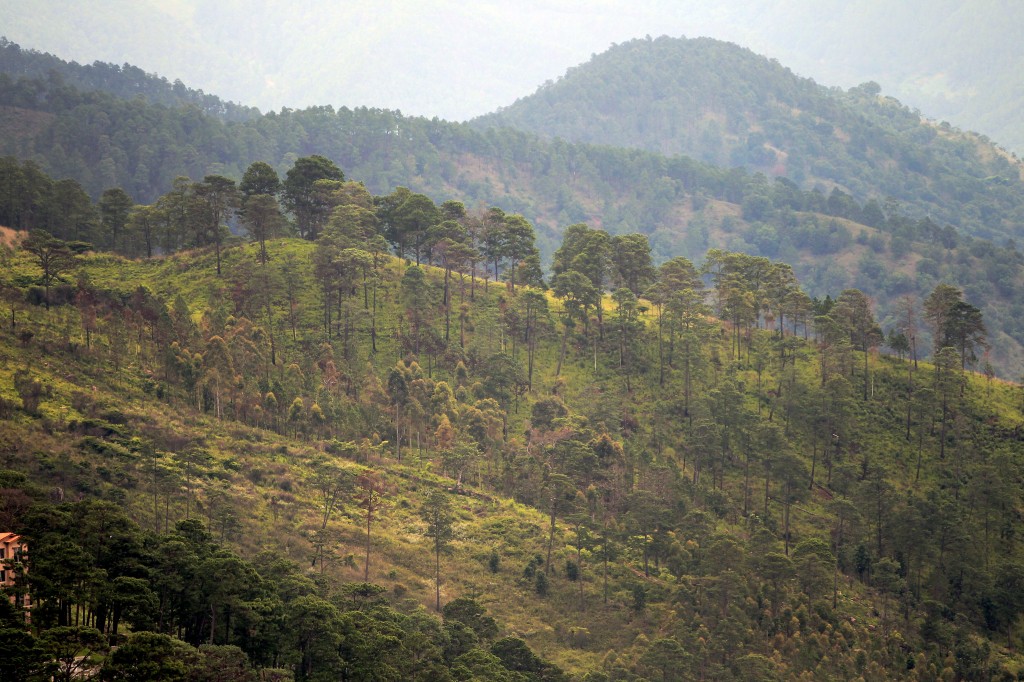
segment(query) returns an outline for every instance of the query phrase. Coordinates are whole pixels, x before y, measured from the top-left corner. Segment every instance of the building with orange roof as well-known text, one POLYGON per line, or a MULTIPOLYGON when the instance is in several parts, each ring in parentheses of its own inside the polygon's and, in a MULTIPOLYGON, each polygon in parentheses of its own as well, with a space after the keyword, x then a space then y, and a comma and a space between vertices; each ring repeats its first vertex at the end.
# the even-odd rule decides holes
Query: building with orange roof
POLYGON ((20 535, 9 532, 0 532, 0 590, 8 594, 11 602, 16 607, 28 610, 31 606, 30 595, 24 590, 23 577, 27 571, 28 546, 20 535))

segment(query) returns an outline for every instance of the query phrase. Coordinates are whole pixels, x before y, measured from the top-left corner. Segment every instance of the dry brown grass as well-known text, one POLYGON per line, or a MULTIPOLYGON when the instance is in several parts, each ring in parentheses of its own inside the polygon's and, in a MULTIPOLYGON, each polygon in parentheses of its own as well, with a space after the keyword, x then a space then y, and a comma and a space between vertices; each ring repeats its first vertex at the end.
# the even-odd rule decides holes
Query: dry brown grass
POLYGON ((14 248, 27 236, 27 232, 18 231, 8 227, 0 226, 0 245, 6 246, 14 248))
POLYGON ((29 139, 37 135, 47 128, 56 118, 55 114, 10 106, 0 106, 0 132, 11 139, 29 139))

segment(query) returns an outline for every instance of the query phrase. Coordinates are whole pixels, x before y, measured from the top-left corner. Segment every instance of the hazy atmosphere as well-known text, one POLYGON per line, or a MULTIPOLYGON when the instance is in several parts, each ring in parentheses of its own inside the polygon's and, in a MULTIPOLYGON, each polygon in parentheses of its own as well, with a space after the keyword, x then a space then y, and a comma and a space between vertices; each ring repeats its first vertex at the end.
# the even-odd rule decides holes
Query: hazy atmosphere
POLYGON ((407 114, 463 120, 509 104, 616 42, 647 36, 710 36, 746 46, 826 85, 848 87, 873 79, 889 94, 935 118, 983 132, 1009 148, 1024 149, 1017 112, 1024 93, 1024 53, 1020 49, 1020 28, 1024 23, 1024 4, 994 0, 912 0, 896 3, 873 0, 585 0, 503 2, 310 0, 301 3, 181 0, 105 0, 88 4, 69 0, 7 0, 0 5, 1 32, 18 44, 84 63, 99 60, 120 64, 126 62, 224 98, 266 110, 324 104, 398 109, 407 114))
POLYGON ((1024 165, 1024 2, 987 0, 482 1, 0 0, 0 682, 707 682, 1004 682, 1024 680, 1024 165))

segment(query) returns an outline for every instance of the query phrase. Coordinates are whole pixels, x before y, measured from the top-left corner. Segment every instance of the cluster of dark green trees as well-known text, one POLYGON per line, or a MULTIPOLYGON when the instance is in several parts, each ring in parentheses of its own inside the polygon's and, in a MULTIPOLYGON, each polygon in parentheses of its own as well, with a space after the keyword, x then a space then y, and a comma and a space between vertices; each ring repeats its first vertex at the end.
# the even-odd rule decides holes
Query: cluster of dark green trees
POLYGON ((252 164, 239 183, 220 175, 207 175, 200 183, 176 177, 172 190, 151 206, 138 206, 122 188, 106 189, 95 204, 75 180, 54 181, 30 161, 20 163, 10 156, 0 160, 5 197, 0 208, 0 221, 16 229, 42 231, 62 240, 89 243, 100 249, 132 256, 150 257, 157 253, 172 253, 182 248, 213 244, 219 247, 229 235, 227 224, 240 222, 257 238, 263 240, 282 231, 284 221, 277 200, 279 194, 294 215, 296 228, 302 236, 313 238, 322 219, 318 214, 312 186, 318 179, 342 180, 342 173, 335 165, 322 157, 315 156, 299 160, 283 183, 273 169, 262 163, 252 164))
POLYGON ((199 520, 184 520, 163 534, 141 530, 117 504, 93 501, 59 505, 33 500, 44 496, 18 472, 0 471, 0 488, 23 504, 4 503, 4 513, 15 511, 31 550, 30 570, 20 576, 16 590, 32 596, 31 633, 25 630, 25 615, 0 599, 0 673, 11 682, 48 679, 71 680, 98 672, 100 679, 138 682, 296 680, 562 680, 563 674, 534 655, 520 639, 499 636, 497 625, 473 599, 457 598, 444 606, 443 621, 420 610, 402 614, 389 605, 382 587, 367 583, 331 584, 271 551, 247 561, 214 539, 199 520))
POLYGON ((268 238, 293 234, 315 242, 331 221, 333 241, 359 241, 378 232, 390 242, 399 256, 425 260, 491 265, 496 278, 505 262, 511 263, 510 282, 514 290, 517 273, 522 283, 539 283, 542 275, 533 226, 520 215, 507 215, 497 207, 468 221, 465 206, 452 200, 439 207, 429 197, 400 188, 385 196, 372 197, 361 183, 345 183, 342 171, 326 157, 315 155, 297 159, 282 180, 269 163, 255 162, 246 169, 239 183, 221 175, 208 175, 196 183, 184 177, 175 178, 172 190, 150 205, 136 205, 121 188, 107 189, 95 205, 75 180, 54 181, 31 162, 21 163, 9 156, 0 160, 4 199, 0 204, 0 223, 19 229, 46 233, 58 239, 74 243, 78 251, 93 247, 132 257, 151 257, 157 253, 170 254, 185 248, 212 246, 219 252, 234 225, 261 244, 261 259, 266 259, 265 243, 268 238), (455 252, 472 240, 471 252, 455 252), (335 216, 335 209, 343 205, 347 208, 335 216))
MULTIPOLYGON (((382 110, 317 107, 301 111, 284 110, 264 115, 146 75, 129 66, 103 65, 79 66, 5 42, 0 47, 3 101, 10 106, 56 114, 62 121, 43 139, 10 139, 4 152, 45 157, 47 171, 76 179, 94 196, 115 185, 149 203, 178 175, 200 177, 215 172, 238 178, 251 161, 265 159, 281 172, 294 158, 316 151, 349 169, 377 192, 403 184, 436 195, 452 184, 467 192, 467 198, 530 214, 513 196, 497 195, 461 172, 451 155, 470 152, 496 159, 523 161, 547 173, 569 172, 568 186, 615 183, 615 166, 641 164, 640 173, 623 174, 648 184, 662 178, 680 180, 678 172, 659 169, 669 157, 682 153, 704 162, 787 176, 800 185, 839 186, 861 199, 890 197, 902 203, 909 216, 956 225, 961 233, 991 239, 1010 236, 1022 205, 1015 171, 1008 159, 979 152, 975 139, 921 123, 920 115, 879 94, 872 83, 845 92, 824 88, 740 47, 708 39, 663 39, 624 42, 534 95, 468 126, 408 117, 382 110), (600 149, 544 141, 509 127, 604 146, 600 149), (601 117, 570 114, 583 103, 605 112, 601 117), (663 158, 606 147, 638 147, 663 153, 663 158), (724 115, 724 122, 703 115, 708 108, 724 115), (751 131, 750 117, 758 121, 758 131, 751 131)), ((659 185, 641 203, 653 202, 669 188, 659 185)), ((693 163, 701 175, 729 172, 693 163)), ((582 215, 558 215, 562 224, 586 218, 582 215)), ((558 202, 568 209, 574 198, 567 195, 558 202)), ((709 182, 708 194, 722 196, 709 182)), ((558 190, 552 183, 544 197, 558 190)))

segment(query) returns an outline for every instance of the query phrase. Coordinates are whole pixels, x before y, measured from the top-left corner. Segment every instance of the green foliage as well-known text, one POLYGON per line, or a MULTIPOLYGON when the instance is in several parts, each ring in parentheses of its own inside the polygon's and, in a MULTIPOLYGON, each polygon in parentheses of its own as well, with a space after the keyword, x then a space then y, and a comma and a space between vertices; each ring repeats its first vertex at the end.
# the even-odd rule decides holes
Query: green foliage
POLYGON ((499 631, 496 623, 475 600, 463 596, 445 604, 442 612, 446 622, 452 621, 461 623, 473 630, 480 640, 489 640, 495 638, 499 631))
POLYGON ((140 632, 133 635, 113 653, 104 665, 101 674, 104 680, 131 682, 151 681, 156 682, 175 682, 187 680, 200 662, 199 652, 186 644, 167 635, 149 632, 140 632))
POLYGON ((556 668, 538 658, 521 639, 513 637, 505 637, 493 643, 490 650, 502 663, 504 667, 510 670, 527 674, 529 679, 544 680, 559 680, 564 679, 564 675, 556 668))
MULTIPOLYGON (((479 642, 514 632, 567 669, 611 676, 845 678, 862 663, 882 676, 902 674, 908 657, 884 636, 898 629, 907 647, 922 654, 919 669, 1012 670, 1017 660, 999 646, 1017 635, 1018 542, 1020 389, 968 373, 959 347, 941 347, 932 366, 878 355, 879 313, 862 291, 812 301, 788 266, 757 255, 712 249, 701 272, 683 257, 643 273, 641 299, 603 246, 615 238, 581 224, 568 229, 552 299, 535 290, 483 283, 481 270, 454 271, 435 244, 470 236, 487 222, 506 226, 504 211, 466 212, 441 204, 434 232, 422 237, 420 266, 407 267, 367 243, 382 224, 339 209, 390 210, 353 184, 319 185, 332 213, 318 242, 268 237, 265 245, 224 243, 222 277, 215 276, 215 246, 138 262, 107 254, 81 256, 74 295, 48 311, 23 299, 37 266, 26 252, 13 255, 0 283, 16 292, 15 329, 0 327, 0 393, 13 403, 32 380, 49 388, 33 416, 14 408, 3 419, 4 464, 22 475, 0 478, 0 518, 31 538, 32 620, 41 630, 70 626, 78 613, 112 639, 149 630, 182 636, 181 661, 244 678, 252 667, 289 666, 297 679, 407 679, 417 675, 545 679, 556 674, 519 640, 484 653, 479 642), (373 525, 374 586, 359 563, 373 520, 351 482, 373 475, 388 489, 387 523, 373 525), (443 333, 456 294, 463 333, 443 333), (442 625, 420 607, 441 607, 442 585, 448 605, 442 625), (527 567, 522 577, 499 569, 505 561, 527 567), (47 496, 90 502, 32 505, 47 496), (554 335, 544 310, 563 323, 554 335)), ((160 661, 178 645, 161 640, 138 658, 160 661)), ((837 194, 835 210, 854 210, 837 194)), ((33 642, 14 643, 30 657, 33 642)))
POLYGON ((312 240, 316 239, 327 217, 326 212, 328 206, 324 200, 324 193, 317 184, 326 181, 344 181, 344 175, 334 162, 321 155, 314 155, 299 158, 288 171, 282 186, 285 206, 295 215, 297 229, 300 236, 312 240))
POLYGON ((419 513, 427 525, 423 535, 432 540, 435 558, 435 609, 441 611, 440 594, 441 577, 440 572, 440 557, 442 553, 448 553, 451 548, 451 544, 455 537, 454 528, 454 517, 451 502, 447 494, 437 489, 424 502, 419 513))
MULTIPOLYGON (((915 112, 869 89, 832 90, 794 74, 782 65, 736 45, 706 38, 688 39, 661 37, 654 40, 635 39, 612 47, 531 96, 473 122, 479 126, 508 126, 566 140, 644 149, 669 156, 681 153, 722 167, 739 166, 773 175, 783 174, 803 185, 839 183, 827 200, 830 214, 850 218, 863 217, 849 193, 862 197, 891 197, 919 206, 943 222, 960 222, 959 196, 932 191, 926 199, 916 189, 927 186, 949 188, 958 183, 977 186, 973 179, 992 175, 1016 181, 1006 158, 986 159, 969 139, 940 135, 915 112), (886 173, 879 173, 877 163, 886 157, 898 161, 886 173), (602 111, 602 117, 584 115, 584 107, 602 111)), ((764 220, 785 205, 766 192, 749 192, 743 197, 744 217, 750 221, 764 220)), ((869 226, 878 223, 879 211, 875 204, 864 219, 869 226)), ((975 224, 968 233, 991 235, 986 226, 975 224)))
POLYGON ((647 589, 642 584, 636 583, 632 589, 632 596, 631 607, 635 612, 640 613, 645 610, 647 603, 647 589))
POLYGON ((5 627, 0 630, 0 649, 5 653, 0 660, 0 672, 5 680, 11 680, 17 682, 26 682, 37 679, 44 669, 48 660, 48 656, 46 651, 32 634, 21 627, 5 627))
POLYGON ((534 590, 538 596, 542 597, 542 598, 547 596, 549 591, 549 581, 546 573, 540 569, 534 572, 534 590))
MULTIPOLYGON (((394 645, 415 625, 388 611, 388 599, 428 601, 412 579, 402 576, 403 585, 336 588, 327 599, 286 569, 279 580, 218 548, 212 538, 238 538, 239 502, 219 501, 218 480, 250 480, 279 498, 265 507, 268 516, 284 514, 280 496, 301 493, 310 531, 303 541, 318 581, 362 566, 347 558, 366 537, 346 483, 353 461, 397 466, 386 445, 363 434, 399 418, 416 478, 428 462, 467 480, 464 499, 430 487, 401 493, 392 508, 409 528, 419 521, 429 542, 434 565, 416 570, 434 574, 436 607, 444 586, 446 639, 435 654, 459 670, 496 664, 473 647, 503 632, 460 587, 469 564, 487 571, 489 549, 468 562, 461 528, 474 535, 479 525, 457 510, 470 495, 494 496, 503 487, 547 514, 519 537, 516 523, 494 525, 496 535, 475 536, 480 547, 503 547, 490 555, 528 562, 522 583, 500 570, 486 574, 534 608, 569 613, 594 607, 607 575, 609 595, 628 605, 637 629, 667 604, 667 586, 713 578, 711 608, 743 598, 730 619, 754 631, 804 607, 804 625, 786 627, 807 637, 829 619, 836 567, 859 599, 874 595, 887 628, 901 609, 916 609, 913 586, 945 571, 921 546, 904 540, 927 501, 914 495, 905 465, 883 472, 869 454, 904 443, 905 413, 890 406, 906 397, 906 367, 866 355, 873 389, 858 399, 847 378, 864 357, 858 329, 872 330, 873 314, 854 291, 822 304, 847 349, 824 363, 828 379, 822 388, 820 355, 829 353, 829 326, 818 325, 819 344, 790 335, 801 314, 790 273, 765 259, 719 252, 711 254, 712 297, 742 323, 737 334, 722 337, 702 313, 693 265, 678 260, 661 269, 649 311, 641 312, 632 292, 623 287, 610 304, 604 339, 569 328, 564 365, 568 381, 552 382, 563 338, 540 337, 537 347, 537 389, 522 387, 511 339, 525 341, 515 316, 491 317, 498 329, 472 330, 458 362, 438 359, 432 378, 413 356, 378 371, 361 369, 328 346, 313 344, 304 358, 282 328, 279 350, 297 361, 264 373, 268 336, 251 321, 217 312, 217 294, 199 326, 174 324, 205 300, 167 302, 129 289, 190 364, 201 379, 190 389, 183 359, 163 383, 185 414, 216 416, 212 367, 247 373, 222 386, 220 425, 268 424, 298 438, 317 438, 319 457, 302 456, 303 442, 279 440, 258 457, 218 455, 217 447, 143 442, 131 410, 113 410, 87 394, 74 397, 79 460, 103 462, 94 484, 112 490, 117 480, 136 480, 142 514, 160 531, 165 503, 182 515, 196 508, 210 523, 214 536, 193 518, 143 544, 127 532, 100 565, 110 593, 81 603, 103 615, 103 630, 160 628, 155 612, 171 596, 153 559, 191 548, 194 583, 201 592, 180 615, 187 645, 239 646, 208 665, 248 674, 240 654, 259 666, 286 659, 302 679, 335 675, 345 660, 385 660, 389 671, 402 671, 407 649, 394 645), (566 581, 549 572, 540 542, 525 550, 542 526, 551 538, 552 566, 566 566, 566 581), (852 499, 850 513, 805 492, 813 472, 816 487, 852 499), (755 330, 753 308, 783 316, 780 326, 755 330), (361 398, 331 388, 342 374, 359 378, 361 398), (306 477, 272 473, 274 459, 317 472, 306 477), (338 641, 352 632, 374 632, 368 641, 349 638, 351 649, 340 658, 338 641), (658 335, 665 359, 664 380, 673 392, 659 391, 658 335), (239 408, 249 394, 264 413, 247 413, 239 408), (506 352, 479 352, 497 345, 497 331, 506 335, 506 352), (604 398, 588 391, 582 377, 604 388, 604 398), (683 391, 689 371, 691 425, 683 391), (623 362, 623 341, 629 341, 632 369, 623 362), (635 393, 619 392, 629 371, 635 393), (281 415, 277 395, 296 408, 281 415), (153 567, 142 580, 134 562, 153 567), (747 509, 741 537, 732 529, 747 509), (827 522, 805 522, 804 509, 827 522), (781 386, 780 396, 757 387, 763 386, 781 386), (209 386, 201 404, 193 391, 209 386), (813 468, 802 456, 817 451, 813 468), (909 503, 892 494, 898 485, 909 503)), ((911 442, 925 441, 923 486, 941 479, 941 447, 960 458, 971 482, 971 501, 991 498, 991 527, 1002 523, 995 500, 1010 500, 980 468, 957 429, 929 434, 928 417, 943 410, 926 392, 945 398, 947 414, 975 415, 969 393, 962 400, 958 351, 940 356, 939 373, 912 373, 919 408, 910 407, 911 442)), ((59 567, 78 577, 89 564, 88 537, 34 551, 38 624, 51 628, 80 598, 43 580, 59 567)), ((988 546, 997 578, 973 588, 982 598, 948 596, 961 608, 979 613, 975 627, 998 632, 1014 622, 1015 602, 998 595, 1013 589, 1014 574, 993 534, 988 546)), ((638 647, 634 671, 688 670, 690 657, 669 666, 659 643, 638 647)), ((57 528, 125 526, 105 508, 46 522, 57 528)), ((389 266, 381 313, 396 329, 401 311, 398 274, 389 266)), ((64 380, 38 373, 53 389, 39 411, 46 416, 72 394, 64 380)), ((751 649, 739 643, 728 664, 733 671, 759 670, 751 649)), ((590 622, 587 646, 607 646, 617 636, 590 622)), ((110 317, 92 331, 97 349, 119 332, 110 317)), ((470 310, 481 317, 499 298, 480 291, 470 310)), ((253 245, 225 255, 227 267, 258 253, 253 245)), ((393 536, 382 527, 378 562, 387 563, 393 536)), ((431 286, 443 273, 422 265, 418 286, 431 286)), ((847 596, 836 594, 839 611, 866 617, 847 596)), ((324 333, 311 314, 300 329, 306 339, 324 333)), ((791 669, 809 671, 794 653, 780 654, 791 669)), ((508 613, 503 597, 488 596, 487 608, 508 613)), ((271 253, 304 245, 269 241, 271 253)), ((354 347, 371 357, 366 333, 354 347)), ((162 355, 153 352, 154 372, 164 372, 162 355)), ((698 655, 694 644, 677 640, 687 655, 698 655)), ((399 571, 381 568, 380 576, 396 581, 399 571)), ((98 289, 97 313, 109 304, 98 289)))

